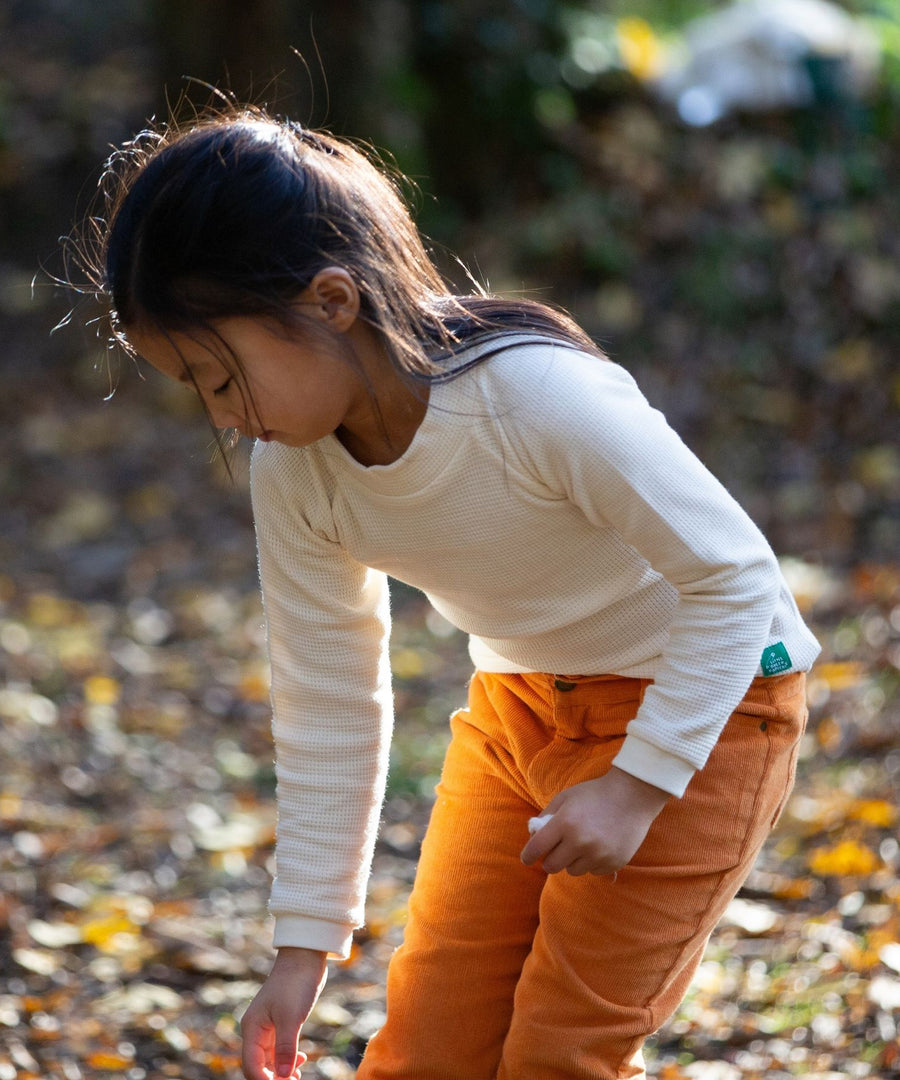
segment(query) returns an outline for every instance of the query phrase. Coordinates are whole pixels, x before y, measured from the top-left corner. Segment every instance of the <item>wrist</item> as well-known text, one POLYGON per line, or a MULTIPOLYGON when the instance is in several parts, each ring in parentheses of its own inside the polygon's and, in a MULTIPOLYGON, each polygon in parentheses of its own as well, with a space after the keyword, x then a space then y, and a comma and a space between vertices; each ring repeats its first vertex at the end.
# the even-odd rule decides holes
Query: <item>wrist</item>
POLYGON ((276 964, 289 964, 295 966, 311 967, 325 964, 328 955, 326 951, 297 946, 282 946, 277 949, 276 964))
POLYGON ((653 809, 658 812, 671 797, 671 793, 614 765, 609 770, 608 776, 617 787, 628 792, 629 798, 636 800, 647 809, 653 809))

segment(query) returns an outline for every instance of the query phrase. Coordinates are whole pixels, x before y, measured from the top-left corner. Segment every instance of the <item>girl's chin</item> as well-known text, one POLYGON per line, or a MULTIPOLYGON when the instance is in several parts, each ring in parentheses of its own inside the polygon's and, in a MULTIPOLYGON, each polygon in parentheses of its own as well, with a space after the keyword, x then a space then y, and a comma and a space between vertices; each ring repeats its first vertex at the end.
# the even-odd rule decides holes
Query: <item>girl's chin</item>
POLYGON ((308 445, 309 441, 297 436, 293 436, 289 433, 272 431, 266 431, 260 433, 257 437, 258 441, 267 443, 272 442, 286 446, 295 448, 299 448, 308 445))
POLYGON ((276 443, 293 448, 302 448, 308 446, 316 440, 309 436, 305 437, 301 434, 293 434, 289 432, 267 430, 260 433, 255 437, 257 441, 265 443, 276 443))

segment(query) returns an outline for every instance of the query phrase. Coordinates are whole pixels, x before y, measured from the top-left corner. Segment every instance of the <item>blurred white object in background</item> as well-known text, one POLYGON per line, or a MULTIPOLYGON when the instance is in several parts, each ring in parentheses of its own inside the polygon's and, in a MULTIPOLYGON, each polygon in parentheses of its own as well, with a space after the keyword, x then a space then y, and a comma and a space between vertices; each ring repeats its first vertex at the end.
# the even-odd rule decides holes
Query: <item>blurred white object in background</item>
POLYGON ((738 110, 759 111, 808 106, 820 101, 852 100, 863 96, 875 84, 881 54, 876 37, 864 23, 826 0, 741 0, 733 5, 692 22, 687 28, 682 49, 671 58, 664 74, 656 81, 659 94, 675 107, 684 122, 702 127, 738 110))

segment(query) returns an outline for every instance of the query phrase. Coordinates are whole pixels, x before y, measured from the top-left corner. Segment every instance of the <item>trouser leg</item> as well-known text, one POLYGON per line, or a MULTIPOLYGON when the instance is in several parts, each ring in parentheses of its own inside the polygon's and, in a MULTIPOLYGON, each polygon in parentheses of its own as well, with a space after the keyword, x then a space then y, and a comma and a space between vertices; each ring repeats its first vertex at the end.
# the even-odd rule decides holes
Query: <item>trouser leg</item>
POLYGON ((487 736, 469 723, 468 712, 454 716, 453 733, 421 855, 404 938, 388 969, 386 1025, 371 1041, 358 1073, 359 1080, 493 1080, 512 1013, 514 992, 525 958, 532 947, 544 872, 521 863, 520 852, 527 839, 527 818, 537 812, 487 736))
POLYGON ((806 714, 803 678, 757 681, 728 723, 705 768, 695 776, 683 798, 668 802, 632 863, 612 878, 549 876, 542 894, 539 929, 519 982, 498 1080, 518 1080, 532 1076, 547 1080, 622 1080, 644 1076, 640 1053, 644 1041, 678 1006, 700 961, 710 932, 746 877, 791 788, 797 748, 806 714))

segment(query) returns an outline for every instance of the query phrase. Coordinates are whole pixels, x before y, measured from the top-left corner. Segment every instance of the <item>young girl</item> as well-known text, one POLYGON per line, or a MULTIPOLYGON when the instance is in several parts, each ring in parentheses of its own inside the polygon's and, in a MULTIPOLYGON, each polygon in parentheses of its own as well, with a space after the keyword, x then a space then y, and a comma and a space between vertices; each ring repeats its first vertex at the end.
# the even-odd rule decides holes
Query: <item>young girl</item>
POLYGON ((765 541, 743 511, 648 404, 627 372, 607 360, 570 318, 537 303, 452 295, 432 263, 393 183, 358 150, 333 138, 247 111, 139 138, 111 159, 106 178, 112 200, 94 267, 93 285, 109 299, 114 336, 131 352, 198 392, 212 424, 254 438, 251 481, 271 662, 278 786, 277 874, 271 897, 278 959, 243 1019, 245 1076, 254 1080, 298 1071, 298 1034, 324 981, 327 955, 345 956, 359 924, 385 780, 392 715, 387 575, 421 588, 446 618, 469 635, 475 668, 467 709, 458 712, 412 896, 405 940, 388 970, 387 1023, 368 1045, 359 1080, 562 1080, 643 1077, 641 1046, 683 997, 713 926, 745 878, 788 794, 805 716, 804 673, 818 653, 765 541))

